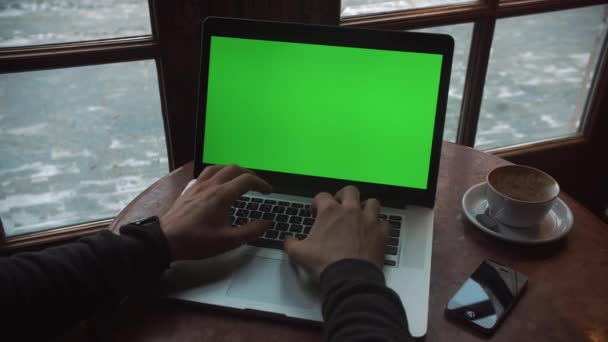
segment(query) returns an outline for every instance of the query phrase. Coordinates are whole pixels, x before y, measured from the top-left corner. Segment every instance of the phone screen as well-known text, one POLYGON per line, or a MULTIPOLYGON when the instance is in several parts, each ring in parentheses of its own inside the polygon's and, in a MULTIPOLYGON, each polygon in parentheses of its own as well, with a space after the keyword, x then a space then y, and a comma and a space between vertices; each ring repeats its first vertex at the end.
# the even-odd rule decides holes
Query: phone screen
POLYGON ((525 288, 527 281, 526 276, 505 266, 486 259, 476 270, 449 301, 445 309, 446 314, 450 317, 470 322, 486 332, 493 332, 525 288))

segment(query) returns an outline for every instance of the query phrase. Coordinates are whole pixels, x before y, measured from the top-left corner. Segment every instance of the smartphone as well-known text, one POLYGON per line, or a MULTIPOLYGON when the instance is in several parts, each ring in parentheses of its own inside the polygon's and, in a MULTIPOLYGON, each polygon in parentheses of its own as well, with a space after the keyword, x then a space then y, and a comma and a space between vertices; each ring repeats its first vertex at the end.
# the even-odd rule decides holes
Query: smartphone
POLYGON ((499 325, 526 289, 528 279, 525 275, 492 260, 485 260, 464 283, 447 304, 444 311, 447 318, 464 323, 488 335, 493 335, 499 325))

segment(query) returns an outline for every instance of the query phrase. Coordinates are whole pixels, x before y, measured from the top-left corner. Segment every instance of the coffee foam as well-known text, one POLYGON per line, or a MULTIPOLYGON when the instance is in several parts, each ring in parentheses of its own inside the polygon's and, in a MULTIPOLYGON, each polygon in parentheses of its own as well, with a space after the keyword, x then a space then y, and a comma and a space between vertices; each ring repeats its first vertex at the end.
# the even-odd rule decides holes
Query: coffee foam
POLYGON ((515 167, 508 167, 497 170, 490 174, 489 181, 493 188, 497 191, 511 198, 522 201, 537 202, 542 202, 550 200, 558 195, 559 188, 555 181, 550 177, 539 171, 531 168, 515 167))

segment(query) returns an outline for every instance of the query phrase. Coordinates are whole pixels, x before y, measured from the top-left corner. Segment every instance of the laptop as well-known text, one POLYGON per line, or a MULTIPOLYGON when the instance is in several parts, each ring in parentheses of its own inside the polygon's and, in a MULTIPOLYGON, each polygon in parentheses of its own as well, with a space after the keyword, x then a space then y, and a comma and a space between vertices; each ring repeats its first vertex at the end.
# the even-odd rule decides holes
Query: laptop
POLYGON ((391 231, 386 250, 384 272, 388 286, 398 293, 405 307, 411 336, 423 336, 427 331, 434 203, 453 49, 453 39, 445 35, 359 29, 210 17, 203 23, 203 29, 194 172, 191 186, 205 166, 220 164, 236 164, 253 170, 273 186, 273 194, 247 193, 235 202, 229 214, 235 228, 253 219, 272 219, 273 227, 252 243, 210 259, 174 262, 163 278, 164 292, 171 298, 295 319, 322 321, 319 285, 290 261, 282 248, 284 239, 290 234, 304 240, 315 222, 310 207, 312 196, 321 191, 335 192, 350 183, 360 188, 362 198, 378 197, 382 205, 380 219, 390 221, 391 231))

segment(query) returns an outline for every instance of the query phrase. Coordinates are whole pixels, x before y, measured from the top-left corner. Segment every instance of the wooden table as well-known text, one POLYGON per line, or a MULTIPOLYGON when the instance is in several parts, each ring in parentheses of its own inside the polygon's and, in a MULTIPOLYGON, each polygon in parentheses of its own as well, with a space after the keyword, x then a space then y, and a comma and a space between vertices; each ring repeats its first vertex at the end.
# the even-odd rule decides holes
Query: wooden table
MULTIPOLYGON (((491 340, 496 341, 608 341, 608 226, 564 192, 560 196, 571 209, 574 216, 574 227, 566 239, 552 245, 539 247, 522 247, 495 240, 478 231, 462 214, 461 198, 469 186, 485 181, 485 176, 491 169, 509 162, 467 147, 443 143, 436 202, 427 341, 475 341, 484 339, 445 320, 442 310, 451 296, 483 259, 491 258, 511 266, 529 276, 529 285, 526 293, 491 340)), ((321 340, 321 327, 317 324, 279 321, 266 318, 231 312, 205 306, 170 303, 160 299, 131 304, 120 310, 118 322, 111 332, 111 339, 137 341, 305 341, 321 340)), ((135 219, 164 213, 192 177, 192 164, 188 164, 153 184, 126 207, 113 222, 111 229, 117 231, 119 226, 135 219)))

